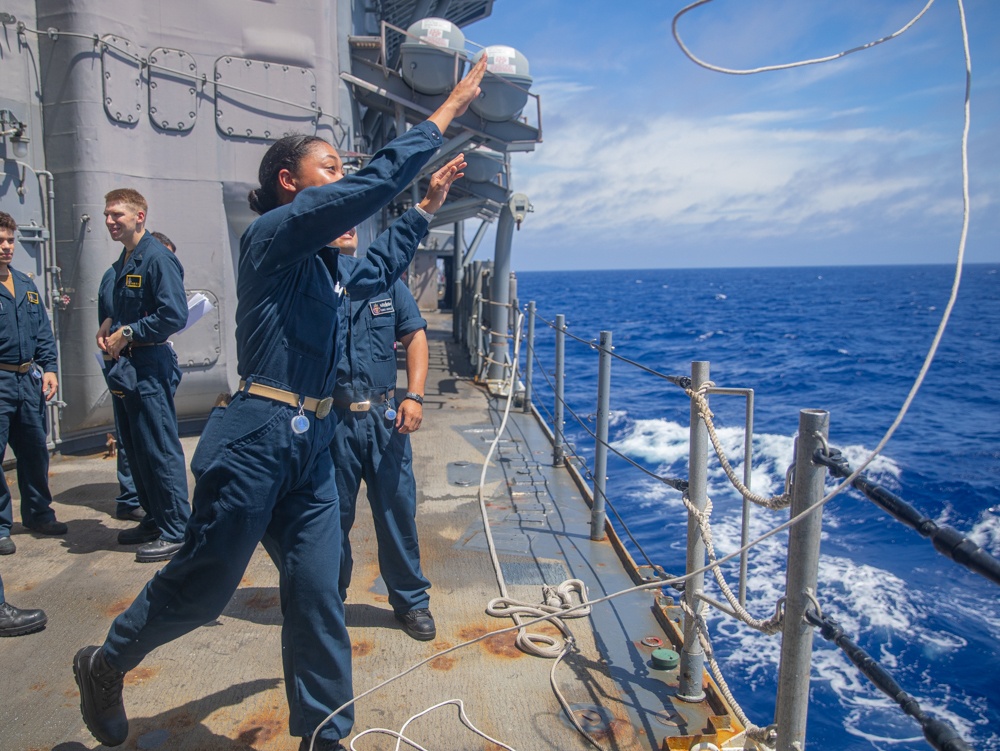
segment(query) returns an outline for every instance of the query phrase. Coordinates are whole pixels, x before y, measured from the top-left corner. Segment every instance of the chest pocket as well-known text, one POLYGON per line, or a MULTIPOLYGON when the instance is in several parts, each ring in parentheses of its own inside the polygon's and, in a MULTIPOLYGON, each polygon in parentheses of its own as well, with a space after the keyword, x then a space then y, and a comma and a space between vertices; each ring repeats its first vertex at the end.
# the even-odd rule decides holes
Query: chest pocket
POLYGON ((285 328, 285 342, 288 347, 300 354, 304 354, 319 361, 325 368, 330 361, 335 343, 332 336, 339 321, 338 300, 333 297, 332 286, 327 275, 321 265, 315 264, 309 268, 311 273, 305 276, 295 290, 295 303, 293 307, 293 318, 285 328))
POLYGON ((117 290, 115 297, 117 311, 111 311, 118 313, 118 317, 122 323, 132 323, 143 317, 144 305, 143 303, 144 299, 143 289, 123 287, 117 290))
MULTIPOLYGON (((384 362, 394 358, 395 329, 395 316, 392 312, 379 315, 369 315, 368 320, 369 351, 373 361, 384 362)), ((372 302, 371 305, 377 305, 377 302, 372 302)))

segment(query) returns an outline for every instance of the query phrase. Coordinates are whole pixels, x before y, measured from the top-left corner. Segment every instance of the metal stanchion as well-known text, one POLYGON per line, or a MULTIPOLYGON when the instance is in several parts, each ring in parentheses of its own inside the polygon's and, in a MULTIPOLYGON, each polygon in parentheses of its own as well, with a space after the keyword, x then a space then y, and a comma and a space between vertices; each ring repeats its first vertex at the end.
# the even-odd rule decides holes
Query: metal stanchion
POLYGON ((595 454, 594 461, 594 487, 590 539, 596 541, 605 539, 605 501, 607 466, 607 447, 610 413, 610 390, 612 339, 612 332, 603 330, 600 334, 599 356, 598 395, 595 454))
POLYGON ((553 458, 553 466, 563 466, 565 460, 563 451, 564 437, 564 408, 563 404, 564 392, 564 363, 565 341, 565 317, 562 313, 556 316, 555 349, 555 389, 554 422, 553 429, 554 435, 553 458))
MULTIPOLYGON (((805 619, 806 610, 814 607, 818 571, 822 523, 822 510, 818 510, 790 528, 789 535, 786 576, 785 613, 779 672, 775 722, 777 729, 777 751, 803 751, 805 744, 813 628, 805 619)), ((825 441, 829 428, 829 413, 821 410, 801 410, 798 434, 791 511, 793 518, 805 513, 823 498, 825 469, 813 462, 812 457, 825 441)))
POLYGON ((536 307, 535 301, 529 301, 528 308, 528 318, 525 367, 525 388, 522 408, 524 413, 531 412, 532 396, 532 384, 534 353, 536 307))
MULTIPOLYGON (((690 433, 688 497, 693 506, 702 513, 707 506, 707 477, 708 433, 706 425, 700 416, 697 404, 692 399, 690 413, 690 433)), ((702 685, 704 662, 704 652, 699 639, 697 619, 685 613, 684 624, 684 644, 681 655, 678 698, 684 701, 695 702, 701 701, 705 695, 702 685)), ((702 568, 705 564, 706 550, 695 514, 688 512, 686 573, 702 568)), ((704 587, 704 573, 694 576, 686 582, 684 595, 687 606, 697 615, 704 605, 699 597, 704 587)), ((691 390, 697 391, 709 379, 710 364, 704 361, 692 362, 691 390)))

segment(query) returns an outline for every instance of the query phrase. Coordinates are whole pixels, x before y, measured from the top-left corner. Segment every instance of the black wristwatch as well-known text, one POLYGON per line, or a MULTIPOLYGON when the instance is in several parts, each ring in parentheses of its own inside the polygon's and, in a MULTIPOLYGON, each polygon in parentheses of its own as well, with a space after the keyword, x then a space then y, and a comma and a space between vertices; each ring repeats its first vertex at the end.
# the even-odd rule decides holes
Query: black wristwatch
POLYGON ((414 401, 421 405, 423 405, 424 400, 422 396, 413 392, 406 392, 405 397, 404 395, 403 400, 409 399, 414 401))
POLYGON ((134 334, 132 327, 130 325, 126 325, 121 328, 121 332, 124 339, 130 342, 133 340, 134 334))

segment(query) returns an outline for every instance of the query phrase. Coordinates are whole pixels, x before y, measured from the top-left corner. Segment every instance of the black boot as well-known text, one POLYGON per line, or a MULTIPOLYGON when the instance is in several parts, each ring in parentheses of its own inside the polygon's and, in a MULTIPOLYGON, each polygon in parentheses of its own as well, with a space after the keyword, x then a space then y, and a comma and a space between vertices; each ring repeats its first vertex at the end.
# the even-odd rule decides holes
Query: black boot
POLYGON ((128 722, 122 698, 124 673, 118 672, 105 661, 101 648, 90 646, 79 650, 74 659, 74 676, 80 690, 81 712, 86 725, 96 739, 106 746, 119 746, 128 738, 128 722))
MULTIPOLYGON (((313 751, 346 751, 345 747, 337 740, 319 737, 311 747, 313 751)), ((311 737, 303 737, 300 743, 299 751, 310 751, 310 745, 311 737)))
POLYGON ((47 622, 47 615, 40 609, 20 609, 7 602, 1 602, 0 607, 0 637, 10 637, 23 635, 44 629, 47 622))
POLYGON ((117 536, 118 543, 124 545, 139 544, 148 543, 159 539, 161 532, 157 527, 140 524, 139 526, 120 531, 117 536))
POLYGON ((409 635, 416 640, 425 641, 433 640, 436 636, 436 628, 434 620, 428 608, 418 608, 402 614, 395 614, 395 618, 402 623, 404 628, 409 635))

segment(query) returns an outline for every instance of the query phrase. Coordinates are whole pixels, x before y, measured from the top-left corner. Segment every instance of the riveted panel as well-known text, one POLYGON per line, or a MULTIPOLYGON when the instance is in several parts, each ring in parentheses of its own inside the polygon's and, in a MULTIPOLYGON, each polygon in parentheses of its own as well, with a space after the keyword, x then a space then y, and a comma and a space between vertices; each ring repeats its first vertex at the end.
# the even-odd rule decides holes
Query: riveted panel
POLYGON ((222 351, 220 306, 218 296, 210 290, 196 289, 187 289, 186 294, 189 299, 200 292, 212 306, 201 318, 192 324, 189 318, 189 327, 170 337, 182 370, 207 368, 216 363, 222 351))
POLYGON ((142 107, 142 73, 141 52, 138 46, 127 39, 111 34, 102 37, 101 56, 104 109, 113 121, 125 124, 134 124, 138 122, 142 107))
POLYGON ((227 56, 217 59, 215 67, 216 97, 216 126, 223 135, 254 139, 276 139, 291 133, 314 133, 318 123, 316 78, 311 70, 297 66, 227 56))
POLYGON ((197 63, 190 54, 182 50, 160 47, 151 51, 149 58, 149 118, 156 127, 169 131, 187 132, 194 127, 197 114, 197 97, 199 85, 197 63))

